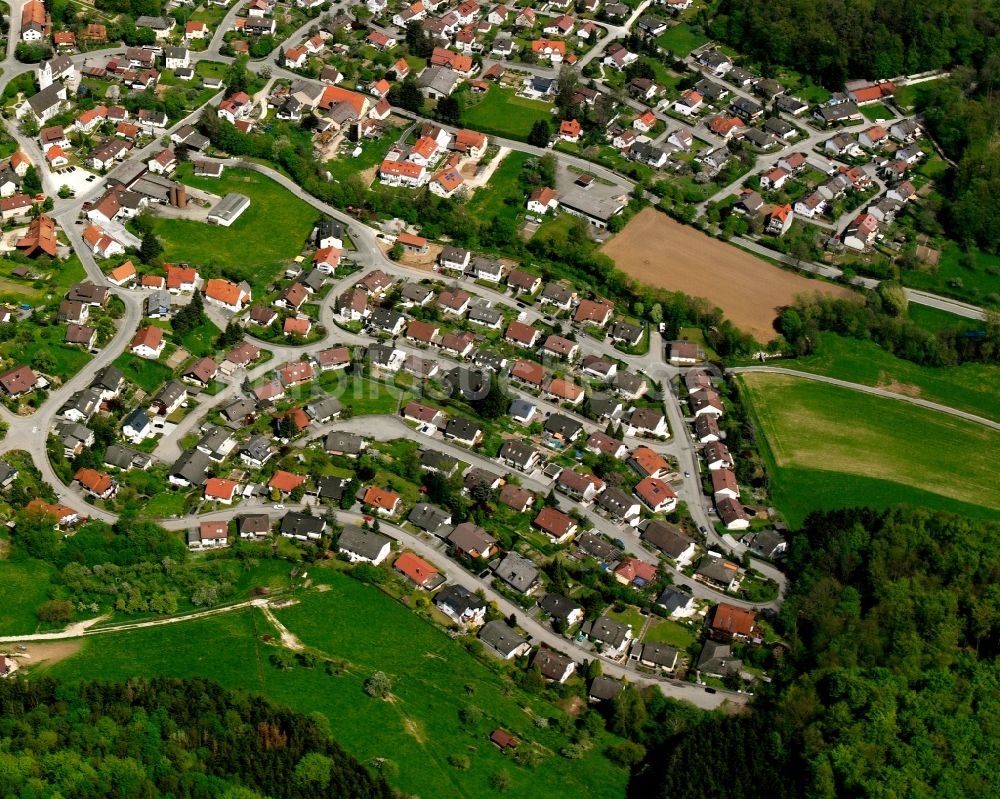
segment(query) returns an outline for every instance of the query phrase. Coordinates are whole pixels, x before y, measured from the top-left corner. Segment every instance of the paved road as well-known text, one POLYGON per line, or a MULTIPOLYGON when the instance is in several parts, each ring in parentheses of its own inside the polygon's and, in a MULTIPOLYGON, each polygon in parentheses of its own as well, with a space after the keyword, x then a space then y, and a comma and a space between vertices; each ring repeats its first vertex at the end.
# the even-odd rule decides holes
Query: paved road
POLYGON ((982 308, 963 302, 922 291, 906 288, 904 290, 907 298, 910 302, 938 309, 966 318, 983 321, 987 320, 987 311, 982 308))
POLYGON ((919 398, 893 392, 880 388, 787 368, 766 366, 750 366, 746 367, 738 367, 727 370, 728 374, 755 373, 764 373, 790 376, 820 382, 918 406, 927 409, 957 417, 996 430, 1000 430, 999 422, 941 404, 919 398))

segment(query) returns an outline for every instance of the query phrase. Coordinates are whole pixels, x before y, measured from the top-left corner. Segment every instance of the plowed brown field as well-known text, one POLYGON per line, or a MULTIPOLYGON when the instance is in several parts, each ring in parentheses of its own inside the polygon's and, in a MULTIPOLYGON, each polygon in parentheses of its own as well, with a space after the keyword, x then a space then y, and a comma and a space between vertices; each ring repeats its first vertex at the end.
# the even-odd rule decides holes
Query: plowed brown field
POLYGON ((692 227, 681 224, 652 208, 646 208, 601 248, 627 275, 649 285, 706 298, 721 308, 729 320, 764 344, 776 336, 773 325, 778 309, 791 303, 797 295, 816 292, 838 296, 848 296, 853 293, 848 289, 781 269, 736 247, 710 237, 692 227))

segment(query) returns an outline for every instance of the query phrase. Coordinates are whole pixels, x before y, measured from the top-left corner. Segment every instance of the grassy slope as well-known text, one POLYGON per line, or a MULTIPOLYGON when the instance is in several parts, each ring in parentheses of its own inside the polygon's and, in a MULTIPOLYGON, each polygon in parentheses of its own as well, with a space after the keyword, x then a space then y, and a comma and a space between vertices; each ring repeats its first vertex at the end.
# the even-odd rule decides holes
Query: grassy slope
POLYGON ((863 384, 888 388, 893 384, 897 384, 893 389, 995 420, 1000 420, 1000 367, 977 363, 968 363, 958 367, 937 368, 920 366, 889 354, 872 342, 845 338, 824 332, 816 354, 793 361, 782 362, 782 366, 863 384))
POLYGON ((529 706, 546 717, 559 716, 561 711, 515 689, 507 696, 504 681, 436 629, 379 592, 342 575, 315 568, 310 570, 319 582, 328 583, 332 590, 303 596, 302 603, 275 613, 305 644, 348 664, 342 676, 330 676, 321 668, 281 672, 267 662, 271 649, 255 638, 264 633, 275 634, 257 610, 244 611, 180 625, 152 628, 85 641, 81 653, 50 668, 53 674, 70 679, 119 678, 134 675, 210 676, 233 688, 262 691, 276 701, 306 712, 319 711, 329 720, 332 734, 359 758, 387 757, 399 764, 399 776, 392 781, 404 790, 424 796, 447 797, 483 796, 492 793, 488 779, 503 768, 511 775, 511 796, 622 796, 627 776, 599 754, 610 739, 601 740, 581 761, 569 761, 555 754, 567 741, 558 731, 537 729, 524 709, 529 706), (552 751, 535 769, 522 768, 500 754, 487 740, 490 730, 503 726, 525 740, 537 741, 552 751), (375 701, 363 694, 363 679, 379 668, 393 678, 394 702, 375 701), (457 713, 465 704, 476 704, 486 713, 472 732, 461 729, 457 713), (447 757, 455 753, 468 755, 472 766, 463 772, 447 764, 447 757))
POLYGON ((268 285, 286 261, 299 254, 318 214, 310 205, 294 196, 269 178, 248 170, 227 169, 219 180, 192 177, 191 167, 185 163, 178 171, 179 177, 187 184, 221 196, 229 192, 239 192, 251 198, 251 206, 228 228, 206 224, 200 221, 155 218, 155 229, 164 244, 164 261, 186 261, 204 268, 210 275, 220 273, 233 279, 247 279, 256 294, 268 285))
POLYGON ((0 583, 3 587, 3 600, 0 604, 0 635, 13 635, 31 633, 39 626, 35 612, 38 606, 48 599, 53 568, 44 562, 24 557, 18 559, 0 561, 0 583))
POLYGON ((785 513, 791 525, 797 528, 810 510, 861 505, 884 507, 900 504, 920 505, 979 516, 993 516, 1000 507, 1000 492, 990 460, 982 455, 1000 449, 1000 434, 981 426, 898 402, 810 381, 775 375, 750 374, 740 377, 755 416, 771 472, 771 487, 775 505, 785 513))
POLYGON ((516 217, 523 206, 523 194, 520 188, 519 177, 525 162, 531 157, 525 152, 510 152, 492 175, 487 186, 477 190, 468 204, 471 213, 482 219, 491 220, 500 215, 506 215, 512 219, 516 217), (510 197, 518 197, 521 199, 515 204, 505 204, 505 199, 510 197))
POLYGON ((961 263, 962 251, 957 243, 948 241, 943 246, 938 267, 934 274, 913 270, 903 270, 902 275, 903 283, 907 286, 961 299, 974 304, 996 307, 1000 305, 1000 256, 974 249, 972 263, 967 266, 961 263))

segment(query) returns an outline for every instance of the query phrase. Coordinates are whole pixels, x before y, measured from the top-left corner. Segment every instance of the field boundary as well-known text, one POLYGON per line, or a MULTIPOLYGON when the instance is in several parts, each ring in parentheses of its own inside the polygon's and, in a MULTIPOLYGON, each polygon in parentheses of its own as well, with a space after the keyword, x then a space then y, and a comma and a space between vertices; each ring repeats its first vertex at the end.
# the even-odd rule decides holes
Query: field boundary
POLYGON ((886 389, 848 381, 823 375, 780 367, 755 366, 728 368, 727 373, 741 374, 746 373, 760 373, 781 375, 812 380, 888 399, 906 402, 930 410, 947 414, 1000 431, 1000 423, 977 415, 935 402, 890 391, 886 389))

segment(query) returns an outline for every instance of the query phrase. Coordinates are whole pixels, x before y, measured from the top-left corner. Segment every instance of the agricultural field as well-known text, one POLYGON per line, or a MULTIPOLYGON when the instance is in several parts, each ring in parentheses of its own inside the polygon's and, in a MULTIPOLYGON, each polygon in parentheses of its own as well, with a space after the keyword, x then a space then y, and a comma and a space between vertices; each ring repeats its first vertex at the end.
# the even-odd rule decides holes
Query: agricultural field
POLYGON ((544 102, 518 97, 513 89, 505 89, 491 86, 480 102, 465 109, 462 119, 463 125, 488 134, 520 140, 525 140, 536 120, 544 119, 553 122, 553 118, 550 105, 544 102))
POLYGON ((328 721, 332 736, 364 762, 386 757, 398 766, 398 775, 389 779, 407 794, 447 798, 492 795, 491 779, 501 771, 508 773, 510 796, 622 796, 628 775, 605 758, 602 750, 614 740, 602 732, 579 761, 557 755, 570 739, 558 729, 564 712, 535 695, 527 693, 465 651, 458 643, 381 592, 333 570, 314 566, 309 573, 326 590, 301 595, 300 603, 273 613, 320 661, 313 669, 297 665, 285 671, 272 664, 270 656, 278 650, 261 637, 278 635, 258 609, 248 609, 201 620, 84 639, 80 653, 45 670, 65 679, 119 679, 134 675, 207 676, 234 688, 262 692, 272 700, 304 712, 320 714, 328 721), (524 742, 535 742, 543 748, 541 762, 531 769, 497 751, 488 741, 488 734, 501 726, 524 742), (365 695, 363 681, 376 670, 383 670, 394 683, 390 702, 365 695), (535 726, 536 716, 555 720, 546 727, 535 726), (461 766, 451 765, 461 755, 461 766))
POLYGON ((914 505, 962 513, 974 517, 994 517, 1000 508, 1000 489, 991 460, 982 453, 1000 451, 1000 433, 984 426, 903 403, 805 379, 751 372, 739 378, 761 440, 761 448, 770 472, 773 504, 785 514, 792 528, 798 528, 809 511, 863 505, 879 507, 914 505))
POLYGON ((1000 366, 977 363, 968 363, 955 367, 940 368, 921 366, 893 356, 872 342, 846 338, 830 333, 821 333, 816 354, 791 361, 781 361, 782 366, 881 388, 908 396, 918 397, 995 420, 1000 422, 1000 366))
POLYGON ((154 229, 164 245, 164 261, 185 261, 197 266, 208 276, 222 275, 234 280, 248 280, 255 294, 260 293, 281 270, 286 262, 299 254, 318 214, 308 203, 297 198, 269 178, 252 171, 238 169, 226 170, 220 179, 195 178, 189 164, 182 164, 178 171, 178 178, 188 185, 221 196, 229 192, 238 192, 250 197, 251 206, 228 228, 193 220, 155 217, 154 229))
POLYGON ((630 277, 652 286, 706 298, 721 308, 729 320, 764 344, 776 336, 772 323, 782 307, 791 304, 797 295, 816 292, 842 297, 852 295, 850 290, 785 270, 673 220, 655 209, 645 208, 623 230, 600 248, 630 277))

